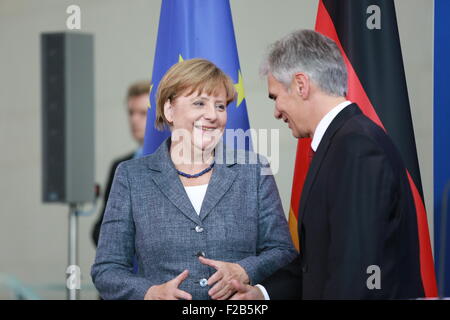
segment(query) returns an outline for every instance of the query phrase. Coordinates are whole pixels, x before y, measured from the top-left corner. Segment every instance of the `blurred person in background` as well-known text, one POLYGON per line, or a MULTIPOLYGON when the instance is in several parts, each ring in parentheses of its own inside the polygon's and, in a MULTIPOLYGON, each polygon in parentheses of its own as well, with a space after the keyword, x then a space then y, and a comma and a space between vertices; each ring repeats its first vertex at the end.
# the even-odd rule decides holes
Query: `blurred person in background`
POLYGON ((102 222, 113 180, 116 169, 119 164, 124 161, 140 157, 143 153, 143 145, 145 133, 150 87, 150 81, 145 80, 132 83, 127 90, 126 103, 129 125, 133 138, 138 144, 138 148, 132 152, 114 160, 111 166, 109 173, 104 196, 103 208, 102 208, 101 213, 92 231, 92 238, 95 245, 97 247, 102 222))

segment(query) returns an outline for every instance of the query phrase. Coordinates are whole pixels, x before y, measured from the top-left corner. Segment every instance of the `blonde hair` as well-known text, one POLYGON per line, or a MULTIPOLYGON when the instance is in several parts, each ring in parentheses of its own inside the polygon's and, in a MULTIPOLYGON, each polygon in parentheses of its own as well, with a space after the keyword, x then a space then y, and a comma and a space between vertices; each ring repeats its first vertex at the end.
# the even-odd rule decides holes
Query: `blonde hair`
POLYGON ((164 114, 164 105, 168 100, 173 101, 182 94, 189 95, 195 92, 204 93, 211 95, 216 95, 221 88, 224 88, 226 92, 226 103, 227 105, 235 99, 236 92, 232 80, 220 69, 216 65, 209 61, 204 59, 195 58, 177 63, 170 68, 160 81, 156 95, 156 112, 155 127, 160 130, 170 125, 164 114))

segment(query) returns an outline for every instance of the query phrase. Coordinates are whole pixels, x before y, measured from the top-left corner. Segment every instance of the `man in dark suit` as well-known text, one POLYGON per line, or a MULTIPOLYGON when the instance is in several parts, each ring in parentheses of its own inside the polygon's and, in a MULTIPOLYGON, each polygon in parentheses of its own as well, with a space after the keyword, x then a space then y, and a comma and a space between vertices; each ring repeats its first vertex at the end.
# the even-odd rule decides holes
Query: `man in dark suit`
POLYGON ((253 287, 233 281, 233 285, 238 290, 233 299, 405 299, 423 297, 424 293, 420 272, 418 232, 415 208, 404 165, 398 151, 387 134, 359 110, 358 106, 345 99, 347 88, 347 74, 344 62, 337 45, 330 39, 314 31, 301 30, 292 33, 273 44, 261 69, 261 73, 268 78, 269 97, 275 101, 275 117, 286 122, 296 138, 311 137, 312 162, 305 181, 300 201, 298 230, 300 241, 300 254, 290 265, 281 269, 260 284, 253 287))
POLYGON ((103 206, 101 213, 92 230, 92 238, 95 245, 97 247, 99 238, 100 230, 107 202, 111 188, 115 172, 117 167, 121 162, 142 156, 142 149, 145 133, 146 121, 148 106, 150 87, 150 82, 146 80, 131 84, 127 92, 126 101, 129 125, 133 138, 139 145, 138 149, 124 156, 114 160, 110 169, 108 179, 105 190, 103 206))

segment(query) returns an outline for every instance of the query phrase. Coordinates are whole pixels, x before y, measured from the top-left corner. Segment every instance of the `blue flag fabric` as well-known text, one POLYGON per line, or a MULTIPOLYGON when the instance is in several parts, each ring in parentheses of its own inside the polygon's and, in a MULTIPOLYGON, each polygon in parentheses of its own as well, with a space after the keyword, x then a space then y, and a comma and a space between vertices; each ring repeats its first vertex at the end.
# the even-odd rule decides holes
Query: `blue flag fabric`
MULTIPOLYGON (((195 58, 203 58, 211 61, 226 73, 235 83, 237 94, 237 99, 228 106, 228 117, 226 129, 241 129, 245 131, 249 129, 249 123, 243 86, 243 82, 239 63, 229 0, 163 0, 162 2, 152 78, 152 85, 150 95, 150 104, 147 117, 146 133, 144 143, 144 155, 151 154, 158 148, 162 141, 170 135, 169 131, 162 132, 157 130, 154 125, 156 114, 155 110, 156 106, 155 99, 158 85, 161 79, 171 66, 180 61, 195 58)), ((246 148, 250 148, 250 141, 246 148)))

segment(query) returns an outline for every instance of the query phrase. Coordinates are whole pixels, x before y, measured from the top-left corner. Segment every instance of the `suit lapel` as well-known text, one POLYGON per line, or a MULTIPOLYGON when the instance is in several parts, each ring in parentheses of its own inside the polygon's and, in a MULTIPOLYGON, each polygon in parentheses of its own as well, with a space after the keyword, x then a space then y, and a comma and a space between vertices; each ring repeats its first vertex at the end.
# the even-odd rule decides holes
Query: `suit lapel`
POLYGON ((298 216, 299 216, 298 225, 300 231, 300 226, 302 221, 303 221, 309 195, 317 174, 328 150, 334 136, 337 131, 344 125, 347 120, 356 115, 362 114, 361 112, 356 104, 351 104, 342 110, 333 120, 330 124, 325 133, 319 145, 315 155, 310 165, 305 181, 300 201, 299 212, 298 216))
POLYGON ((198 224, 200 224, 200 220, 188 197, 183 185, 174 166, 169 154, 170 138, 167 138, 155 152, 149 163, 149 167, 154 173, 150 176, 164 195, 188 218, 198 224))
POLYGON ((203 221, 217 204, 229 189, 234 181, 237 175, 236 170, 232 166, 232 164, 216 164, 213 171, 202 205, 200 213, 200 219, 203 221))

